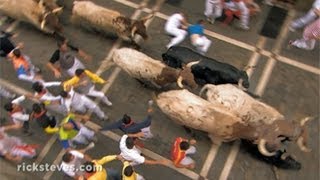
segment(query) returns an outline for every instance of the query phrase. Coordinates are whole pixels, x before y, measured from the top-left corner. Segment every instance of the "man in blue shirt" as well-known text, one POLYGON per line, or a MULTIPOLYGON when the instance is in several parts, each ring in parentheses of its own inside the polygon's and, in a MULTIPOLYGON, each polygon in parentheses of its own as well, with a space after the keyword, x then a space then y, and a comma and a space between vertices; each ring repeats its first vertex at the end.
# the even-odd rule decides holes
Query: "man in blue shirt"
POLYGON ((152 116, 153 110, 152 106, 153 102, 151 99, 148 103, 149 103, 147 113, 148 113, 146 118, 142 121, 138 123, 134 122, 132 118, 126 114, 124 114, 122 118, 117 121, 113 123, 103 127, 100 131, 108 131, 114 129, 118 129, 127 134, 135 134, 143 131, 144 135, 143 139, 148 139, 153 137, 150 128, 152 121, 152 116))
POLYGON ((211 40, 210 40, 204 36, 204 20, 199 20, 196 24, 190 25, 188 28, 188 32, 190 36, 190 38, 192 45, 196 47, 198 52, 203 55, 207 52, 211 44, 211 40))

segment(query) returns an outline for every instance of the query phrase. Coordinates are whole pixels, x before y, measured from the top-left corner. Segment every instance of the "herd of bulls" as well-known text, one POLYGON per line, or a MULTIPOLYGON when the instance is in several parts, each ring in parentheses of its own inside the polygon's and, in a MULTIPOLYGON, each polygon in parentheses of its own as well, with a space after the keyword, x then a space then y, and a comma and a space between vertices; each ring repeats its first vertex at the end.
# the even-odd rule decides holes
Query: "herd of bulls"
MULTIPOLYGON (((250 87, 249 78, 245 70, 240 70, 233 66, 202 55, 190 49, 183 47, 172 47, 162 55, 163 62, 156 60, 138 51, 128 48, 116 49, 113 55, 113 61, 131 76, 160 89, 171 85, 176 82, 179 88, 189 88, 176 91, 176 89, 157 94, 156 101, 160 109, 173 120, 182 125, 207 132, 214 143, 228 142, 238 139, 243 139, 249 151, 257 157, 282 168, 293 169, 300 169, 301 165, 283 150, 283 144, 287 141, 295 141, 303 152, 311 151, 306 147, 307 139, 307 133, 306 122, 312 118, 305 118, 298 124, 289 121, 275 109, 262 102, 251 97, 245 91, 250 87), (197 91, 199 86, 203 86, 199 96, 189 91, 197 91)), ((146 39, 147 35, 145 23, 149 16, 139 20, 133 20, 122 15, 118 12, 96 5, 89 1, 75 1, 73 7, 71 21, 87 28, 104 33, 115 32, 121 39, 133 42, 136 33, 146 39)), ((46 33, 63 33, 63 28, 59 21, 59 14, 62 10, 54 0, 0 0, 0 12, 16 19, 30 23, 46 33)))
POLYGON ((229 64, 223 63, 202 55, 192 50, 185 47, 172 47, 167 52, 162 55, 164 63, 161 62, 133 49, 127 48, 116 49, 113 55, 113 61, 126 72, 131 76, 147 84, 163 89, 171 84, 176 82, 179 88, 187 87, 196 92, 198 86, 203 86, 199 96, 185 89, 177 90, 174 85, 173 90, 159 93, 156 98, 157 105, 166 115, 179 124, 199 130, 207 132, 213 143, 229 142, 238 139, 242 139, 247 145, 248 151, 256 157, 281 168, 292 169, 301 169, 301 164, 293 159, 284 149, 284 142, 295 141, 301 150, 305 152, 312 151, 306 147, 307 141, 307 133, 306 122, 312 118, 308 116, 296 124, 292 121, 286 120, 284 116, 272 107, 250 96, 246 91, 249 86, 249 81, 248 76, 245 71, 240 70, 229 64))

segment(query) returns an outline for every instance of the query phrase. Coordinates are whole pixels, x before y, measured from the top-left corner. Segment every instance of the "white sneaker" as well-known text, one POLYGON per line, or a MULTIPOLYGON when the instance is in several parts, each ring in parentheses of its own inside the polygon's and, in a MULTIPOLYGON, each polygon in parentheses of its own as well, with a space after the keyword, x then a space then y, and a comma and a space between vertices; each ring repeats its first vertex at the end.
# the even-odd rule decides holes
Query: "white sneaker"
POLYGON ((91 149, 95 147, 95 143, 94 142, 90 142, 88 146, 86 148, 87 150, 91 149))
POLYGON ((240 24, 239 27, 240 29, 245 30, 249 30, 250 28, 246 25, 240 24))
POLYGON ((112 102, 108 101, 104 103, 108 106, 112 106, 113 105, 112 102))
POLYGON ((288 28, 291 32, 295 32, 297 30, 291 26, 288 27, 288 28))
POLYGON ((210 24, 214 24, 215 20, 216 19, 214 19, 207 17, 207 20, 210 24))

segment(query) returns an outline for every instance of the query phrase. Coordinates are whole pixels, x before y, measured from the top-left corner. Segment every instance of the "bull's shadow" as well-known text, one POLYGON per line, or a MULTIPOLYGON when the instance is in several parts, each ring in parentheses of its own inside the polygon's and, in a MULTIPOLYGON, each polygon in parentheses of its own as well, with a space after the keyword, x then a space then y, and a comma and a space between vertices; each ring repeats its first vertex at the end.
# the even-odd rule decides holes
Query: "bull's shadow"
POLYGON ((280 151, 280 150, 276 152, 276 155, 268 157, 263 155, 259 152, 258 147, 256 144, 252 144, 250 141, 242 139, 241 142, 241 149, 250 154, 251 156, 252 157, 256 159, 267 163, 268 164, 276 166, 277 168, 295 170, 300 170, 302 166, 300 162, 296 161, 292 156, 282 157, 286 152, 284 149, 284 151, 280 151))
POLYGON ((157 94, 165 91, 176 90, 180 88, 176 85, 174 84, 169 84, 165 86, 160 86, 156 84, 149 81, 145 81, 137 78, 135 78, 143 88, 146 88, 150 90, 154 91, 155 94, 157 94))

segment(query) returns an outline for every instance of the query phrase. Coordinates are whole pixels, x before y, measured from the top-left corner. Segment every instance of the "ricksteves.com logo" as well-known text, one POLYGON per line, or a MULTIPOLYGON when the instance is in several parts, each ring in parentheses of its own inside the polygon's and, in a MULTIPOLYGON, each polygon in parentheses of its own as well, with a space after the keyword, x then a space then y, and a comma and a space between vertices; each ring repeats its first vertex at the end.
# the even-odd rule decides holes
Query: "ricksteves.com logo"
MULTIPOLYGON (((34 163, 30 164, 27 164, 23 162, 22 164, 18 164, 17 167, 17 171, 20 172, 20 171, 25 172, 39 172, 58 171, 68 171, 79 172, 77 171, 83 172, 88 171, 92 171, 92 167, 91 166, 87 166, 81 165, 78 167, 73 166, 75 165, 64 166, 46 163, 42 164, 38 164, 34 163)), ((94 166, 94 172, 102 171, 103 166, 94 166)))

